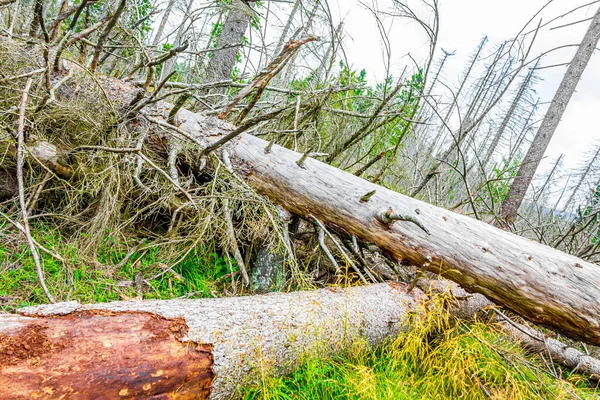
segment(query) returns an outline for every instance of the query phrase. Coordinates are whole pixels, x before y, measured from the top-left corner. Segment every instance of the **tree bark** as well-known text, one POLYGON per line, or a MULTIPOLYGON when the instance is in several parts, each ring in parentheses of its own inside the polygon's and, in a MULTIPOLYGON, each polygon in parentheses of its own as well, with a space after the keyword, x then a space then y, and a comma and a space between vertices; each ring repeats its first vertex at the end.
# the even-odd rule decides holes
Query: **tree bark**
POLYGON ((201 344, 182 340, 188 328, 183 318, 166 319, 150 313, 123 313, 119 312, 78 310, 78 312, 42 318, 35 318, 0 313, 0 399, 20 399, 43 398, 48 399, 71 398, 86 399, 109 398, 145 398, 184 399, 207 398, 214 378, 211 344, 201 344))
MULTIPOLYGON (((481 293, 496 303, 506 306, 530 320, 556 329, 568 336, 600 345, 600 270, 598 266, 544 245, 496 228, 480 221, 439 208, 381 187, 331 166, 309 158, 299 167, 300 154, 276 145, 266 154, 267 142, 254 136, 242 134, 228 144, 228 151, 246 181, 259 192, 291 212, 306 218, 313 216, 323 222, 356 236, 364 241, 374 243, 397 260, 434 272, 454 281, 471 292, 481 293), (373 191, 377 193, 367 202, 360 202, 362 196, 373 191), (398 219, 395 223, 391 215, 398 219)), ((215 143, 235 127, 226 122, 181 110, 179 114, 180 128, 211 143, 215 143)))
MULTIPOLYGON (((309 158, 299 167, 300 154, 276 145, 267 153, 267 142, 251 135, 242 134, 226 144, 233 164, 251 186, 277 204, 295 214, 311 220, 313 216, 322 222, 376 245, 400 262, 408 263, 451 279, 471 292, 481 293, 498 304, 506 306, 529 320, 559 330, 567 336, 600 345, 600 269, 597 265, 472 219, 391 191, 321 162, 309 158), (360 202, 364 195, 371 192, 376 192, 367 202, 360 202)), ((179 128, 207 147, 219 142, 236 127, 215 117, 208 117, 181 109, 177 117, 179 128)))
POLYGON ((242 44, 243 37, 248 29, 251 9, 249 7, 248 3, 244 3, 240 0, 232 0, 231 7, 224 23, 215 47, 223 50, 215 51, 206 68, 206 79, 208 82, 217 81, 230 78, 237 60, 237 54, 242 44))
POLYGON ((508 194, 502 205, 502 216, 505 221, 510 222, 514 220, 531 182, 545 152, 556 130, 581 77, 600 39, 600 7, 594 16, 586 33, 574 57, 569 66, 534 139, 527 153, 511 186, 508 194))
MULTIPOLYGON (((80 399, 112 398, 163 399, 220 399, 234 397, 247 384, 255 383, 266 374, 282 374, 290 371, 308 355, 331 356, 352 345, 353 341, 366 339, 373 346, 409 327, 405 326, 405 316, 427 310, 419 305, 427 298, 419 288, 409 291, 403 284, 380 284, 363 287, 323 289, 309 292, 215 299, 118 302, 90 305, 71 302, 20 309, 20 315, 0 314, 0 398, 9 400, 20 398, 61 398, 65 396, 80 399)), ((554 361, 591 377, 600 376, 600 364, 598 360, 522 324, 511 321, 496 321, 510 337, 534 352, 551 356, 554 361)), ((429 281, 425 286, 431 293, 450 291, 455 298, 450 311, 457 318, 470 319, 494 305, 481 295, 467 296, 463 290, 444 281, 429 281)))
POLYGON ((258 382, 264 374, 289 372, 304 357, 312 355, 329 356, 350 346, 354 340, 366 340, 374 346, 390 335, 397 335, 407 313, 417 312, 417 303, 425 297, 419 289, 409 292, 400 284, 382 284, 363 287, 322 289, 317 291, 215 299, 119 302, 81 306, 74 302, 21 309, 22 316, 0 314, 0 398, 60 398, 63 393, 79 399, 113 398, 218 399, 229 398, 245 385, 258 382))

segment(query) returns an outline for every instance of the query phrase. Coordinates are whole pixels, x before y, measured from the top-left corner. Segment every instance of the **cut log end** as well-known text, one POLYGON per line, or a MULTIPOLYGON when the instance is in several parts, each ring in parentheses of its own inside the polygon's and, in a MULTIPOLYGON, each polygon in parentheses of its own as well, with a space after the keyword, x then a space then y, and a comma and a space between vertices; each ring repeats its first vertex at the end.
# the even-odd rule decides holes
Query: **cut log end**
POLYGON ((33 398, 124 398, 205 399, 209 398, 214 377, 212 345, 183 341, 188 329, 183 319, 167 319, 148 313, 114 313, 88 311, 48 318, 34 318, 13 316, 10 322, 0 327, 0 399, 33 398))

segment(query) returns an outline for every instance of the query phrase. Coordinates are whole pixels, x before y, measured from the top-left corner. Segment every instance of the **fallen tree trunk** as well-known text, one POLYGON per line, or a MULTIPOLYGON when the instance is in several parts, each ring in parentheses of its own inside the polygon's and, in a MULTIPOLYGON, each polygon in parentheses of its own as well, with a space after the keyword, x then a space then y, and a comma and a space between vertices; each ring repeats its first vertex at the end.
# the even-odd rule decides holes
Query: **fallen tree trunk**
MULTIPOLYGON (((468 291, 482 294, 495 303, 508 307, 530 321, 553 328, 572 338, 600 345, 600 267, 541 244, 499 229, 485 223, 399 194, 328 165, 275 145, 267 151, 268 142, 251 135, 242 134, 226 145, 232 160, 245 181, 273 202, 302 217, 309 219, 315 218, 368 242, 372 242, 398 260, 438 274, 455 282, 468 291)), ((213 117, 207 117, 181 109, 178 115, 178 130, 193 138, 201 147, 213 146, 235 129, 233 125, 213 117)))
MULTIPOLYGON (((226 145, 235 165, 245 181, 273 202, 302 217, 309 219, 315 218, 368 242, 372 242, 399 261, 436 273, 457 283, 468 291, 480 293, 496 303, 508 307, 528 320, 553 328, 572 338, 600 345, 600 267, 541 244, 496 228, 490 225, 402 195, 325 164, 276 145, 267 150, 267 142, 251 135, 242 134, 226 145)), ((240 132, 233 125, 213 117, 207 117, 181 109, 177 117, 178 131, 193 139, 200 148, 214 146, 233 131, 240 132)), ((52 169, 54 164, 50 163, 56 156, 43 156, 38 151, 38 158, 52 169)))
POLYGON ((182 398, 208 397, 214 376, 211 345, 186 342, 180 340, 188 329, 182 317, 170 320, 146 313, 118 313, 90 311, 84 311, 56 317, 34 318, 0 313, 0 399, 62 398, 147 398, 160 395, 176 393, 182 398))
POLYGON ((333 288, 308 292, 214 299, 155 301, 137 301, 84 305, 73 302, 21 309, 21 315, 0 314, 0 399, 73 397, 78 399, 113 398, 218 399, 230 397, 246 384, 252 383, 265 374, 287 372, 305 356, 333 354, 350 346, 354 340, 367 339, 371 345, 377 345, 388 336, 397 334, 408 313, 417 311, 417 305, 424 297, 420 290, 409 292, 402 286, 395 283, 345 289, 333 288))
MULTIPOLYGON (((235 396, 245 385, 258 382, 265 374, 287 373, 308 355, 330 356, 351 346, 353 341, 366 339, 375 346, 405 328, 406 315, 426 311, 428 307, 419 307, 420 302, 427 299, 418 288, 408 293, 405 286, 397 284, 380 284, 346 289, 335 288, 304 292, 215 299, 117 302, 103 304, 83 305, 73 302, 20 309, 21 315, 0 314, 0 399, 75 397, 79 399, 110 398, 220 399, 235 396)), ((555 362, 592 377, 599 378, 599 361, 521 324, 498 321, 510 337, 534 352, 550 356, 555 362)), ((462 289, 451 286, 453 295, 460 296, 451 309, 453 315, 463 318, 471 318, 491 304, 482 295, 464 296, 462 289)), ((447 284, 434 281, 434 291, 447 292, 447 284)))
MULTIPOLYGON (((365 241, 374 243, 399 261, 408 263, 450 279, 469 291, 480 293, 498 304, 508 307, 529 320, 558 330, 567 336, 600 345, 600 267, 544 245, 499 229, 487 224, 394 192, 331 166, 309 158, 298 164, 300 154, 276 145, 266 152, 267 142, 251 135, 242 134, 229 143, 229 151, 246 182, 275 203, 302 217, 309 218, 313 216, 325 223, 352 234, 365 241)), ((179 128, 211 145, 217 142, 234 129, 232 125, 214 118, 192 113, 183 109, 179 113, 179 128)))

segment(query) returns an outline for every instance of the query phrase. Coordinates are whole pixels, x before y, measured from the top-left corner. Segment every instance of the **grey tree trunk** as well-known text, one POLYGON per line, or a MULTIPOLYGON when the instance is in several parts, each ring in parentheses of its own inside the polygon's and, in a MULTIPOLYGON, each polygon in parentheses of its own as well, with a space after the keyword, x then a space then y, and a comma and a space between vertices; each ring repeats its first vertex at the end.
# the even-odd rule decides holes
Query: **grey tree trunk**
MULTIPOLYGON (((421 180, 411 193, 413 197, 420 193, 434 176, 439 172, 438 170, 444 161, 448 161, 454 153, 460 150, 460 146, 474 127, 473 124, 476 121, 475 114, 476 107, 485 99, 485 95, 482 99, 483 94, 488 92, 491 88, 488 82, 493 82, 495 77, 494 73, 496 65, 502 54, 502 48, 496 52, 495 58, 487 69, 486 73, 478 87, 473 98, 458 130, 453 136, 450 145, 438 159, 433 163, 428 172, 421 180)), ((485 42, 483 40, 478 51, 478 55, 485 42)), ((440 129, 447 129, 447 122, 440 129)), ((470 65, 469 71, 474 66, 470 65)))
POLYGON ((286 39, 294 21, 295 15, 300 6, 301 0, 296 0, 288 18, 288 20, 280 36, 276 49, 276 54, 280 53, 283 48, 283 46, 286 42, 286 39))
POLYGON ((161 22, 153 39, 152 45, 157 46, 162 38, 163 33, 166 25, 168 21, 175 2, 175 0, 169 0, 169 2, 163 13, 162 17, 161 22))
MULTIPOLYGON (((427 310, 419 304, 427 298, 419 288, 409 291, 403 284, 379 284, 365 287, 323 289, 318 291, 216 299, 118 302, 90 305, 82 305, 72 302, 21 309, 18 315, 0 314, 0 397, 4 399, 21 398, 54 398, 71 397, 81 399, 113 398, 220 399, 235 397, 245 385, 258 382, 263 375, 287 373, 308 355, 331 356, 352 345, 353 341, 365 339, 374 346, 403 329, 410 329, 405 323, 407 315, 427 310)), ((553 361, 586 375, 596 377, 600 375, 600 361, 524 325, 498 319, 498 323, 510 337, 534 352, 550 356, 553 361)), ((447 292, 449 286, 455 298, 449 311, 458 318, 470 319, 494 305, 481 295, 470 296, 460 288, 445 281, 428 281, 424 288, 428 293, 447 292)))
MULTIPOLYGON (((257 191, 290 212, 310 220, 317 219, 365 242, 373 243, 395 259, 444 276, 470 291, 480 293, 496 303, 510 308, 529 320, 551 327, 570 337, 600 345, 600 270, 598 266, 550 247, 507 232, 482 222, 414 199, 389 190, 319 161, 304 157, 302 166, 297 164, 302 155, 274 144, 267 153, 268 142, 248 134, 242 134, 227 143, 227 152, 244 180, 257 191), (367 201, 361 201, 368 192, 371 196, 367 201)), ((203 147, 218 148, 225 138, 238 128, 215 117, 208 117, 181 109, 178 115, 181 129, 203 147)))
POLYGON ((550 141, 559 124, 562 117, 585 69, 600 39, 600 10, 599 8, 592 20, 588 29, 553 99, 542 123, 511 186, 508 194, 502 205, 502 218, 509 223, 514 220, 531 182, 550 141))
MULTIPOLYGON (((595 265, 547 246, 504 231, 477 220, 445 210, 386 189, 324 163, 308 158, 301 167, 296 163, 302 155, 274 144, 269 153, 264 152, 268 142, 245 133, 228 144, 228 152, 240 169, 246 182, 275 203, 295 214, 310 219, 314 216, 322 222, 336 227, 367 242, 374 243, 396 259, 442 275, 454 281, 469 291, 481 293, 496 303, 506 306, 530 320, 552 327, 572 337, 600 345, 600 269, 595 265), (367 203, 359 201, 365 194, 376 191, 367 203)), ((210 143, 216 143, 235 128, 224 121, 199 115, 182 109, 179 114, 182 129, 210 143), (221 130, 222 135, 214 135, 215 129, 221 130), (205 131, 214 132, 209 136, 202 136, 205 131)))
POLYGON ((531 123, 540 103, 539 97, 532 106, 529 114, 527 118, 524 123, 523 127, 517 137, 515 144, 511 149, 508 159, 510 163, 516 156, 522 144, 526 137, 528 132, 531 127, 531 123))
POLYGON ((249 26, 250 10, 248 5, 240 0, 232 0, 230 9, 224 22, 221 33, 217 40, 216 47, 218 49, 225 48, 221 50, 215 51, 206 68, 206 81, 218 81, 230 78, 235 65, 238 52, 242 44, 243 38, 249 26))
MULTIPOLYGON (((188 16, 190 15, 191 8, 193 4, 193 0, 188 0, 186 4, 186 9, 184 17, 181 22, 178 30, 173 44, 173 48, 176 48, 182 44, 184 35, 186 30, 186 24, 188 20, 188 16)), ((161 79, 167 76, 175 69, 176 61, 177 57, 171 57, 165 62, 161 72, 161 79)))
POLYGON ((445 126, 450 123, 450 118, 453 114, 455 108, 457 104, 459 98, 464 88, 467 81, 470 77, 471 72, 477 61, 487 41, 487 36, 481 40, 479 45, 475 54, 470 62, 466 72, 462 79, 458 89, 455 95, 455 99, 452 101, 448 110, 439 129, 437 134, 429 153, 432 154, 438 153, 437 149, 439 145, 439 142, 444 142, 444 140, 448 135, 444 133, 446 129, 445 126))
POLYGON ((534 202, 537 202, 544 193, 548 187, 548 186, 554 177, 554 176, 556 172, 559 168, 561 164, 561 162, 564 157, 564 153, 562 153, 556 161, 553 167, 544 182, 544 183, 537 193, 534 197, 534 202))
POLYGON ((584 181, 588 175, 593 165, 597 159, 600 154, 600 147, 599 145, 593 157, 587 165, 585 169, 582 173, 569 198, 565 204, 563 209, 567 210, 570 204, 571 204, 584 181))

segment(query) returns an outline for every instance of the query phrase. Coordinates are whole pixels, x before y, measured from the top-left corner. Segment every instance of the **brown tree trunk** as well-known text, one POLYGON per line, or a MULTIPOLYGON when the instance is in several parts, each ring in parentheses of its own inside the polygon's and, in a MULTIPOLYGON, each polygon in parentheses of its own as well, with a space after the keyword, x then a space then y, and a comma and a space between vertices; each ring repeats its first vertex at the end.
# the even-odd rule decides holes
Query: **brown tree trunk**
POLYGON ((183 318, 168 319, 149 313, 125 313, 105 311, 83 311, 42 318, 34 318, 0 313, 0 398, 7 400, 41 398, 49 399, 76 398, 80 399, 117 398, 144 398, 185 399, 208 398, 214 378, 212 348, 210 344, 201 344, 182 340, 188 329, 183 318))
POLYGON ((508 194, 502 205, 502 216, 505 221, 513 222, 541 160, 556 130, 581 77, 600 39, 600 9, 598 9, 573 59, 570 64, 542 122, 540 127, 511 186, 508 194))

